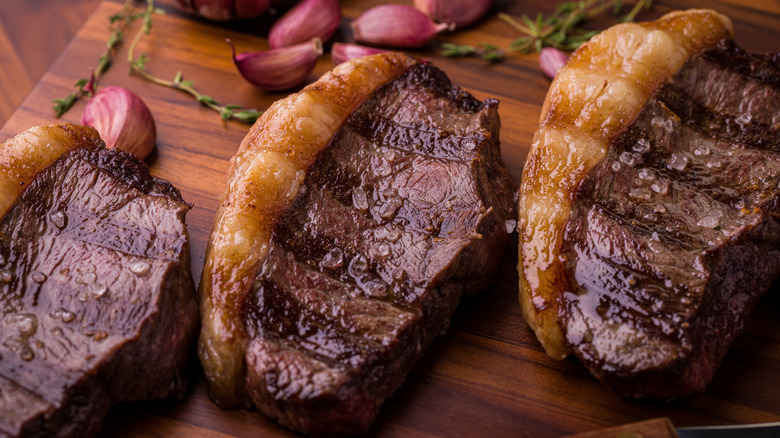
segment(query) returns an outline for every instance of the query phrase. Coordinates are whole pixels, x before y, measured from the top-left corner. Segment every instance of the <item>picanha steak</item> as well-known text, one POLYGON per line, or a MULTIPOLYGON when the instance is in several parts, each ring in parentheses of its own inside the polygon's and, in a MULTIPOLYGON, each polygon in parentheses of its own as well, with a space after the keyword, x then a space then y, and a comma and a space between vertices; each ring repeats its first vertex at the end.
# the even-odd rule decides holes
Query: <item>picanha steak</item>
POLYGON ((81 126, 66 124, 32 128, 0 145, 0 345, 0 436, 85 437, 96 435, 112 402, 135 401, 181 394, 187 382, 186 366, 193 356, 198 323, 197 303, 190 267, 189 240, 183 217, 189 208, 173 185, 149 175, 145 163, 128 153, 106 148, 94 129, 81 126))
POLYGON ((681 398, 704 390, 754 306, 780 272, 780 190, 780 55, 749 55, 734 45, 730 20, 708 9, 672 13, 653 23, 619 25, 604 32, 576 52, 551 87, 523 177, 519 210, 521 297, 525 317, 551 356, 562 358, 572 351, 600 381, 624 397, 681 398))
POLYGON ((212 235, 200 291, 203 326, 198 348, 214 400, 223 407, 253 405, 286 427, 312 435, 353 435, 366 433, 384 400, 400 385, 412 365, 436 336, 445 330, 461 295, 485 289, 492 281, 514 226, 516 186, 500 159, 497 101, 480 102, 451 83, 440 69, 395 52, 363 58, 343 64, 301 92, 273 105, 249 132, 232 164, 227 191, 223 198, 212 235))

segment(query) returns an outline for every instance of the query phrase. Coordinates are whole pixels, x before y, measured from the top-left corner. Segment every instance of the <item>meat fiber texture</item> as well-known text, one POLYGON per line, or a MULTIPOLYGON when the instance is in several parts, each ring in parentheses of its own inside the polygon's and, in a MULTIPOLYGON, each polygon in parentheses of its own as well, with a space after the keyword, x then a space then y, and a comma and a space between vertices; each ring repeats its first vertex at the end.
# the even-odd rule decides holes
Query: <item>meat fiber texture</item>
MULTIPOLYGON (((300 172, 292 173, 295 182, 287 203, 270 222, 270 238, 237 304, 239 320, 231 322, 242 329, 241 359, 240 390, 222 386, 208 352, 200 354, 217 400, 226 400, 225 393, 248 401, 286 427, 312 435, 364 435, 387 397, 395 390, 432 340, 445 330, 462 294, 479 292, 491 284, 514 227, 516 186, 500 158, 496 100, 481 102, 453 85, 440 70, 397 53, 365 58, 356 62, 372 65, 401 65, 371 89, 334 125, 320 149, 300 172)), ((213 288, 201 291, 201 299, 213 300, 224 293, 213 288)), ((215 336, 201 334, 201 353, 215 336)), ((227 278, 224 272, 203 273, 215 287, 214 275, 227 278)), ((321 91, 328 76, 308 88, 321 91)), ((293 96, 292 101, 302 101, 307 97, 293 96)))
POLYGON ((94 129, 66 124, 33 128, 0 146, 0 173, 16 187, 22 187, 15 196, 4 193, 0 224, 0 384, 0 435, 25 436, 83 437, 96 435, 112 402, 147 400, 172 395, 181 395, 186 386, 198 322, 195 294, 190 268, 189 239, 183 218, 189 207, 171 184, 150 176, 144 163, 128 153, 106 148, 94 129))
POLYGON ((668 399, 687 396, 704 390, 752 309, 780 272, 780 225, 777 221, 780 175, 780 64, 777 56, 750 55, 734 46, 729 20, 711 11, 676 12, 656 22, 611 28, 573 56, 573 63, 548 95, 548 104, 523 176, 520 207, 521 300, 526 318, 551 356, 560 357, 573 352, 597 378, 614 391, 627 397, 668 399), (583 69, 595 88, 601 82, 606 92, 590 96, 574 90, 568 79, 583 81, 578 75, 583 69), (562 163, 579 163, 557 194, 549 188, 560 178, 553 169, 562 163), (549 216, 543 198, 566 199, 565 208, 549 216), (640 40, 638 54, 617 60, 616 55, 640 40), (584 66, 585 59, 603 60, 604 69, 584 66), (592 113, 596 105, 613 109, 605 113, 592 113))

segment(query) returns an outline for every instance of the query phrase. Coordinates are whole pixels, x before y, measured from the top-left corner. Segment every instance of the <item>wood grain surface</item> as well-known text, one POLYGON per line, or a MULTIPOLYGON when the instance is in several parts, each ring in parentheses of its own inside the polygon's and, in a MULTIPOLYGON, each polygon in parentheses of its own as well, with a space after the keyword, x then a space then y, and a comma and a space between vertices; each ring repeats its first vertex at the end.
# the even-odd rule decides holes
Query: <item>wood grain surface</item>
POLYGON ((0 0, 0 69, 0 125, 4 123, 77 32, 98 4, 100 0, 0 0))
MULTIPOLYGON (((775 287, 762 301, 704 394, 675 402, 629 401, 609 393, 574 359, 556 361, 547 357, 521 316, 517 295, 516 246, 506 253, 503 269, 494 286, 482 295, 464 298, 448 332, 436 340, 393 397, 385 405, 371 431, 371 436, 554 437, 659 417, 669 417, 676 426, 686 426, 780 421, 780 287, 775 287)), ((148 160, 153 174, 173 182, 194 207, 186 218, 192 238, 193 272, 197 283, 201 272, 206 242, 226 177, 227 165, 249 127, 236 122, 226 122, 185 95, 129 75, 124 46, 100 85, 122 85, 143 97, 153 112, 158 126, 157 150, 148 160)), ((441 37, 416 55, 430 58, 456 82, 480 98, 494 97, 500 100, 502 156, 518 182, 549 82, 540 72, 536 55, 512 55, 504 63, 488 64, 476 59, 449 59, 438 56, 438 45, 445 41, 470 43, 487 42, 504 47, 519 35, 495 15, 498 10, 514 15, 551 12, 555 3, 541 0, 499 1, 490 16, 471 28, 441 37)), ((271 17, 237 23, 213 23, 183 14, 165 5, 167 14, 155 17, 153 32, 138 48, 150 57, 147 69, 159 76, 172 79, 178 70, 200 90, 221 102, 264 108, 287 93, 263 93, 242 80, 232 64, 225 38, 232 38, 239 51, 264 50, 271 17)), ((255 411, 222 411, 209 401, 203 379, 199 375, 186 399, 124 404, 111 408, 102 437, 167 437, 294 436, 255 411)), ((108 39, 107 17, 119 10, 120 4, 108 0, 100 2, 68 45, 0 130, 2 140, 35 125, 55 122, 50 100, 67 95, 76 80, 89 75, 108 39)), ((661 0, 638 18, 651 20, 673 9, 709 6, 733 18, 737 43, 750 52, 780 51, 780 0, 661 0)), ((337 40, 350 41, 349 21, 379 0, 341 0, 344 17, 337 40)), ((3 64, 0 86, 9 86, 3 75, 19 76, 19 84, 36 79, 3 64)), ((81 101, 61 119, 77 123, 85 103, 81 101)), ((333 66, 325 55, 311 76, 311 81, 333 66)), ((611 20, 602 17, 589 24, 595 28, 606 26, 611 20)), ((0 46, 9 44, 0 32, 0 46)), ((19 54, 15 65, 25 65, 19 54)), ((125 34, 131 35, 137 27, 131 26, 125 34)))

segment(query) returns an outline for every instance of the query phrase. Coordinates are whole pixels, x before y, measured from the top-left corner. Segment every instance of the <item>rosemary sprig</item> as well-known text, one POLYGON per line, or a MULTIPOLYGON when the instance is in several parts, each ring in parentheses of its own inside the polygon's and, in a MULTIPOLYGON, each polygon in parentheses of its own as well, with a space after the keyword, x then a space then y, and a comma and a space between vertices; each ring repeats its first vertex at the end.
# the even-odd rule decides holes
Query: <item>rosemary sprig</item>
POLYGON ((154 7, 154 0, 147 0, 147 6, 143 14, 143 24, 128 48, 127 59, 130 65, 130 71, 153 83, 182 91, 192 96, 203 105, 217 112, 223 120, 234 119, 249 124, 254 123, 263 112, 255 109, 247 109, 235 104, 222 105, 210 96, 202 94, 194 88, 194 81, 184 81, 181 71, 177 72, 173 80, 162 79, 149 73, 146 65, 149 59, 145 53, 135 59, 135 50, 142 37, 151 33, 154 14, 164 14, 163 10, 154 7))
MULTIPOLYGON (((581 0, 561 3, 553 14, 546 18, 541 13, 533 20, 525 14, 521 18, 521 22, 506 14, 500 13, 498 17, 505 21, 516 29, 525 34, 511 43, 509 51, 520 51, 527 54, 533 50, 539 51, 547 46, 569 51, 574 50, 594 36, 598 31, 581 29, 580 24, 608 9, 612 9, 613 15, 619 15, 623 5, 623 0, 581 0)), ((653 0, 638 0, 630 12, 617 21, 622 22, 631 22, 642 9, 649 9, 653 0)))
MULTIPOLYGON (((524 14, 519 20, 501 12, 497 16, 525 35, 513 41, 507 49, 496 48, 495 53, 504 53, 518 51, 526 54, 535 51, 539 52, 545 47, 553 47, 567 51, 573 51, 599 32, 595 30, 582 29, 581 24, 591 18, 611 9, 613 15, 619 15, 623 5, 623 0, 579 0, 560 3, 556 10, 547 17, 540 13, 534 19, 524 14)), ((482 56, 484 43, 478 46, 460 45, 453 47, 444 47, 443 56, 482 56)), ((653 0, 639 0, 625 16, 619 18, 618 22, 630 22, 635 20, 637 14, 643 9, 650 9, 653 0)), ((501 57, 488 60, 497 60, 501 57)))
POLYGON ((139 18, 142 15, 136 14, 131 14, 130 9, 134 0, 126 0, 121 9, 118 13, 111 16, 109 22, 109 27, 112 32, 106 44, 106 48, 100 56, 96 66, 89 78, 81 78, 74 85, 75 90, 65 97, 53 100, 53 107, 56 117, 60 117, 72 107, 79 99, 85 95, 94 95, 98 80, 102 75, 111 65, 116 48, 123 40, 123 30, 126 24, 139 18))

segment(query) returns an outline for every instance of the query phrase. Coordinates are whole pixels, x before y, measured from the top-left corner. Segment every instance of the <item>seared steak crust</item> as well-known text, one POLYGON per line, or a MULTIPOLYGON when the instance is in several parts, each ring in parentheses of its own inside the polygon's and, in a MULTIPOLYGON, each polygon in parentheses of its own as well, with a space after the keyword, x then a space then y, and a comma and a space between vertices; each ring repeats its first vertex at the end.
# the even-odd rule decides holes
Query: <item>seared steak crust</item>
POLYGON ((186 384, 185 366, 191 358, 197 324, 197 307, 190 269, 189 240, 183 217, 189 208, 173 185, 150 176, 144 163, 129 154, 105 147, 92 130, 82 135, 82 143, 37 173, 0 221, 0 435, 79 437, 96 435, 111 403, 181 394, 186 384))
POLYGON ((520 297, 524 317, 550 356, 561 359, 571 353, 559 316, 559 296, 574 290, 568 285, 563 248, 565 229, 572 212, 573 198, 585 179, 606 156, 612 142, 634 122, 652 94, 678 72, 696 54, 713 47, 734 33, 729 18, 711 10, 673 11, 655 22, 618 24, 598 34, 574 53, 556 76, 546 96, 537 130, 523 172, 518 212, 520 297))
POLYGON ((399 76, 417 63, 411 56, 390 52, 356 59, 341 64, 301 91, 275 102, 252 127, 231 162, 226 190, 222 196, 209 241, 199 292, 202 328, 198 343, 198 352, 209 386, 209 394, 212 400, 223 408, 253 405, 246 390, 246 349, 250 341, 244 322, 243 306, 260 266, 267 257, 272 231, 285 209, 291 205, 299 190, 307 169, 357 107, 378 88, 399 76))
POLYGON ((247 388, 257 408, 289 428, 316 435, 352 435, 365 433, 385 399, 399 386, 410 368, 432 340, 447 327, 461 294, 481 291, 491 283, 513 226, 515 184, 501 162, 498 137, 497 101, 480 102, 453 85, 441 71, 427 64, 419 64, 372 94, 348 119, 343 127, 310 166, 291 206, 285 210, 274 228, 269 251, 244 306, 244 324, 251 340, 247 350, 247 388))
POLYGON ((780 272, 780 190, 780 57, 751 55, 741 51, 730 39, 693 56, 678 73, 652 95, 634 122, 613 141, 605 159, 589 173, 574 195, 562 251, 568 283, 573 288, 558 296, 559 315, 568 345, 593 374, 617 392, 630 397, 675 398, 704 390, 751 310, 780 272))

